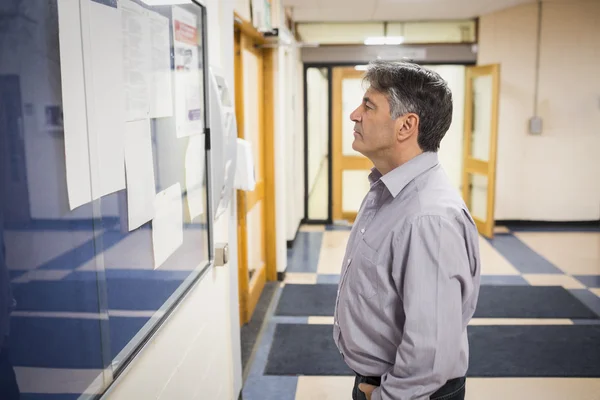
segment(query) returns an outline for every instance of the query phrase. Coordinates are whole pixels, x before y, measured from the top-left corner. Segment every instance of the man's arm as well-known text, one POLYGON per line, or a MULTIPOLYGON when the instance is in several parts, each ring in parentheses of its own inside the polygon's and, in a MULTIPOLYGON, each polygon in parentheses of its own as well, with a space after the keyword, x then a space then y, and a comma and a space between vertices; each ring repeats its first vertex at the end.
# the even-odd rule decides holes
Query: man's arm
POLYGON ((449 380, 463 345, 462 296, 460 277, 468 274, 469 266, 465 242, 456 225, 441 216, 421 216, 414 220, 397 238, 394 246, 393 271, 394 279, 398 284, 404 307, 405 323, 402 341, 398 348, 394 367, 382 376, 381 386, 373 391, 372 400, 403 400, 426 399, 449 380))

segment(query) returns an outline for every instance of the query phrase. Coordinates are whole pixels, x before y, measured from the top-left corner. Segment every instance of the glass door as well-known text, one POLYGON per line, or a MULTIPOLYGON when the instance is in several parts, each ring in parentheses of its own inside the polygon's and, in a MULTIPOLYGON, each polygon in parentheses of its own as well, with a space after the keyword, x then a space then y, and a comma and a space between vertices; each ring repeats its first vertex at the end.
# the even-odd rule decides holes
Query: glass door
POLYGON ((350 114, 360 103, 364 93, 362 82, 364 72, 351 67, 335 67, 332 73, 332 149, 333 221, 341 221, 354 222, 364 197, 369 190, 368 176, 373 165, 369 159, 352 149, 353 135, 353 123, 350 119, 350 114))
POLYGON ((481 234, 489 238, 493 237, 494 225, 494 211, 497 143, 499 84, 499 64, 480 66, 468 67, 466 74, 465 126, 464 143, 462 190, 463 196, 481 234))

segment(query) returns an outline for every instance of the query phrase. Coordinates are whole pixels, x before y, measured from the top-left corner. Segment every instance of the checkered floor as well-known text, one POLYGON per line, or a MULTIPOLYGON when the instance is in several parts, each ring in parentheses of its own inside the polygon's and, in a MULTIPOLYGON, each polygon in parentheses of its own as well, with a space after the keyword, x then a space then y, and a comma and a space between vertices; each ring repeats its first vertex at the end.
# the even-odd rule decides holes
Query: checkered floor
MULTIPOLYGON (((482 284, 562 286, 571 292, 592 310, 600 316, 600 228, 551 230, 531 228, 514 228, 498 227, 494 240, 480 238, 480 249, 482 260, 482 284)), ((279 292, 275 297, 262 335, 259 340, 245 383, 243 393, 244 400, 301 400, 316 399, 345 400, 349 398, 353 382, 352 377, 304 376, 267 376, 263 374, 275 329, 276 323, 332 324, 332 317, 295 318, 274 316, 272 311, 278 300, 279 292)), ((303 226, 297 237, 294 247, 288 251, 288 265, 285 279, 281 286, 287 283, 302 284, 339 283, 341 265, 350 228, 333 226, 303 226)), ((600 379, 592 378, 469 378, 466 399, 473 400, 539 399, 552 400, 600 400, 600 379)), ((473 320, 473 324, 487 325, 500 324, 522 325, 545 324, 572 324, 578 322, 567 319, 548 320, 534 319, 473 320)))

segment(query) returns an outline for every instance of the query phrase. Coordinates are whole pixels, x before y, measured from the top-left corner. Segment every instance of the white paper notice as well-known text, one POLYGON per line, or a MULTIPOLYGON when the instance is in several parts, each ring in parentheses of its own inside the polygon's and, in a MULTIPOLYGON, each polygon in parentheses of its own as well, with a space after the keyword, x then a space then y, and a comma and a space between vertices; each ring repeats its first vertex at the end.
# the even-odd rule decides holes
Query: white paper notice
POLYGON ((70 209, 72 210, 92 200, 87 124, 84 84, 84 77, 79 0, 58 0, 58 6, 60 55, 61 76, 69 78, 61 80, 62 89, 64 124, 64 137, 67 189, 70 209))
POLYGON ((205 165, 205 147, 204 145, 205 139, 204 135, 190 136, 185 158, 187 201, 191 220, 201 215, 204 211, 204 198, 203 189, 205 165))
POLYGON ((203 115, 201 85, 202 77, 199 67, 197 16, 178 7, 173 7, 173 28, 175 61, 176 123, 177 138, 203 133, 203 115))
POLYGON ((125 158, 127 185, 128 219, 129 232, 136 229, 153 218, 155 213, 154 206, 154 200, 156 196, 154 168, 150 124, 149 120, 139 120, 141 121, 128 122, 125 134, 125 158))
POLYGON ((149 12, 150 39, 151 47, 151 72, 149 78, 150 100, 150 118, 154 118, 169 117, 173 115, 171 64, 170 39, 169 30, 169 19, 154 12, 149 12))
POLYGON ((96 199, 125 188, 124 143, 125 122, 126 118, 124 88, 121 13, 118 9, 91 1, 83 1, 81 11, 82 25, 89 27, 89 35, 83 35, 83 53, 85 62, 88 114, 89 144, 92 190, 92 198, 96 199))
POLYGON ((148 11, 139 5, 129 0, 120 0, 118 4, 122 14, 121 18, 123 35, 123 51, 125 82, 125 93, 127 116, 127 120, 131 121, 148 118, 150 113, 149 108, 149 100, 150 96, 148 80, 151 67, 150 19, 148 17, 148 11))
POLYGON ((155 215, 152 226, 153 244, 154 249, 155 269, 161 266, 183 243, 183 213, 181 184, 177 183, 156 195, 154 203, 155 209, 155 215))

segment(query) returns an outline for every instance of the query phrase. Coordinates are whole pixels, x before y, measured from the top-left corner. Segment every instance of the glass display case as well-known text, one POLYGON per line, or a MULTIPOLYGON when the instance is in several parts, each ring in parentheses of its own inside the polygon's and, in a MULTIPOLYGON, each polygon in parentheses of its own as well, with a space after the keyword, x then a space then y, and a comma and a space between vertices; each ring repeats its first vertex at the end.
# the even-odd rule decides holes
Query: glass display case
POLYGON ((151 6, 142 1, 116 0, 42 0, 31 2, 10 0, 0 8, 0 322, 0 398, 10 400, 19 392, 23 398, 64 399, 94 398, 101 395, 134 356, 196 280, 209 268, 212 257, 211 228, 205 129, 208 123, 206 12, 202 5, 151 6))

